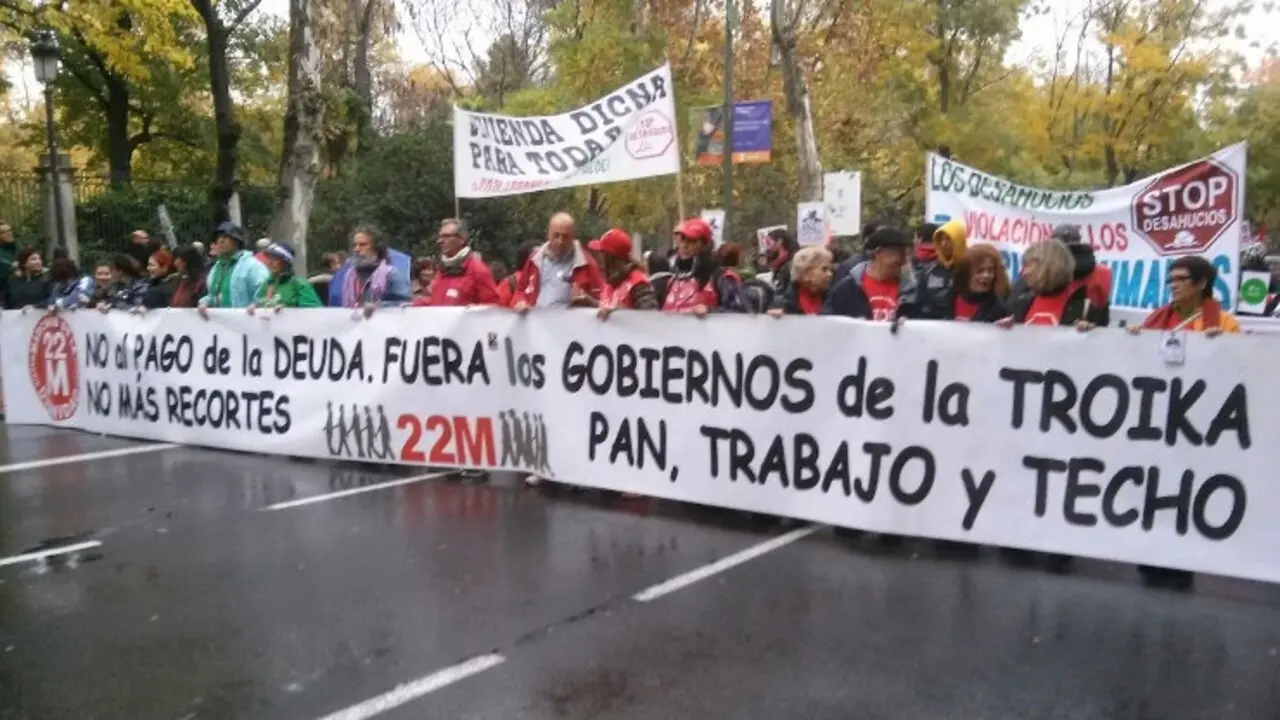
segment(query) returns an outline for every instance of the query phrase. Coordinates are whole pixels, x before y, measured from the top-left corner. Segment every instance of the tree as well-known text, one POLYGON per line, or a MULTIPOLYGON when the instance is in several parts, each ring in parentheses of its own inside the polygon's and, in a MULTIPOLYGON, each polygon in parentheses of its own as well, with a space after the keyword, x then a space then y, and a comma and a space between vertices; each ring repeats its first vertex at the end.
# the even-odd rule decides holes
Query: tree
POLYGON ((808 86, 797 50, 797 37, 808 9, 808 0, 771 0, 771 24, 773 41, 781 68, 787 110, 794 122, 798 159, 798 192, 800 201, 817 201, 822 199, 822 164, 818 153, 808 86))
POLYGON ((312 28, 312 15, 315 10, 314 0, 290 0, 290 46, 287 97, 281 167, 275 207, 268 233, 269 237, 291 243, 297 252, 295 264, 304 271, 307 267, 307 231, 320 169, 320 150, 324 109, 320 52, 312 28))

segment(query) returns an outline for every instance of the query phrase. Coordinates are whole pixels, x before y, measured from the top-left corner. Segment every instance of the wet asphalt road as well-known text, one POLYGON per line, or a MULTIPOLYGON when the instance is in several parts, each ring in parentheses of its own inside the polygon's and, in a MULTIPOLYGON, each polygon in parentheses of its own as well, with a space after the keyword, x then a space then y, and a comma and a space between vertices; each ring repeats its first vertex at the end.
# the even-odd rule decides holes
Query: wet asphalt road
POLYGON ((146 450, 144 444, 51 429, 0 428, 0 718, 47 720, 66 718, 313 720, 346 711, 340 718, 559 719, 793 718, 1023 720, 1039 719, 1272 720, 1280 715, 1280 588, 1203 576, 1190 594, 1142 587, 1132 567, 1083 561, 1067 576, 1007 566, 993 553, 955 555, 922 542, 889 549, 867 539, 852 541, 823 529, 645 603, 631 599, 638 592, 791 532, 709 509, 525 487, 513 476, 480 485, 449 476, 329 497, 419 474, 181 448, 146 450), (7 558, 53 546, 92 541, 101 546, 41 562, 4 563, 7 558), (492 667, 460 680, 459 662, 493 654, 492 667), (75 456, 137 448, 138 454, 60 462, 75 456), (59 463, 26 470, 13 465, 43 460, 59 463))

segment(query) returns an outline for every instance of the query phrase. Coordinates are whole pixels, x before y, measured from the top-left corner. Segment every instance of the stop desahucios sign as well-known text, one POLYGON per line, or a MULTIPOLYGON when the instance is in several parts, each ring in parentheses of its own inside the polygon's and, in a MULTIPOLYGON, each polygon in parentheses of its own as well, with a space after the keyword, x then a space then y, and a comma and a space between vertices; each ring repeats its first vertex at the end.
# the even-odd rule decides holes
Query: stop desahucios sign
POLYGON ((1236 199, 1239 180, 1233 171, 1212 160, 1201 160, 1155 179, 1136 195, 1132 204, 1132 219, 1134 228, 1161 255, 1185 255, 1201 253, 1210 248, 1223 233, 1237 222, 1236 199))

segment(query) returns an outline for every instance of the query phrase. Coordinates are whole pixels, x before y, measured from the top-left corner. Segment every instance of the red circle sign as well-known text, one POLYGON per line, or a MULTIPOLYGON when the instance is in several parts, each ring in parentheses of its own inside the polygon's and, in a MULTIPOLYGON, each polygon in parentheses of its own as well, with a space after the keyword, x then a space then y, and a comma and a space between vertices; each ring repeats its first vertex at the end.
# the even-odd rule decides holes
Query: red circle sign
POLYGON ((59 316, 47 315, 38 322, 33 330, 28 351, 28 369, 33 388, 54 421, 64 421, 73 416, 77 410, 79 395, 79 364, 74 334, 69 324, 59 316))
POLYGON ((1202 160, 1169 173, 1153 181, 1135 196, 1132 205, 1133 226, 1160 255, 1182 255, 1204 253, 1236 220, 1236 203, 1238 180, 1234 171, 1211 160, 1202 160))
POLYGON ((674 142, 675 136, 672 124, 663 114, 655 110, 649 110, 642 113, 635 121, 633 126, 628 132, 625 139, 625 148, 634 159, 646 159, 661 156, 674 142))

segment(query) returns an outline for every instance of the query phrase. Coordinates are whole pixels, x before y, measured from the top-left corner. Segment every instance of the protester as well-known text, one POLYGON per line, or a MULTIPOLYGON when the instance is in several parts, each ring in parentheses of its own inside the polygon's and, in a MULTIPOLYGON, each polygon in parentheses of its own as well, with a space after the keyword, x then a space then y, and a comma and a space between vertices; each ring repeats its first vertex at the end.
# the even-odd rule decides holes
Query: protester
POLYGON ((713 235, 710 226, 700 218, 691 218, 681 223, 674 232, 676 259, 672 266, 673 276, 669 284, 662 309, 666 312, 690 313, 700 317, 717 310, 735 312, 746 311, 741 282, 733 283, 736 273, 728 277, 716 259, 713 248, 713 235))
POLYGON ((670 283, 673 277, 669 261, 663 255, 653 252, 648 252, 645 261, 648 279, 655 292, 655 297, 660 307, 664 306, 670 283))
POLYGON ((1064 224, 1055 228, 1053 237, 1066 243, 1072 254, 1075 264, 1073 279, 1085 285, 1090 304, 1099 320, 1098 325, 1109 325, 1110 296, 1112 285, 1112 273, 1109 267, 1097 262, 1093 247, 1082 239, 1079 225, 1064 224))
POLYGON ((51 282, 51 292, 47 305, 51 309, 57 310, 72 309, 89 306, 93 295, 94 280, 87 276, 81 276, 75 262, 67 258, 58 258, 52 262, 49 274, 51 282))
POLYGON ((834 270, 834 260, 831 252, 824 247, 813 246, 800 249, 791 262, 791 282, 784 292, 776 297, 773 308, 768 312, 776 317, 780 317, 784 314, 797 315, 816 315, 820 313, 832 281, 834 270))
POLYGON ((1213 288, 1218 272, 1207 259, 1199 256, 1184 256, 1176 259, 1170 265, 1167 280, 1170 287, 1171 302, 1149 314, 1141 326, 1131 326, 1127 329, 1134 335, 1144 330, 1178 330, 1202 332, 1211 337, 1223 333, 1240 333, 1240 324, 1231 313, 1227 312, 1213 296, 1213 288))
POLYGON ((112 309, 133 311, 143 309, 145 298, 149 285, 143 274, 143 269, 132 254, 120 253, 113 257, 111 263, 113 275, 110 294, 107 300, 97 306, 100 311, 106 312, 112 309))
POLYGON ((520 271, 521 278, 512 299, 512 308, 523 313, 530 308, 581 306, 596 307, 604 281, 598 265, 576 239, 576 223, 568 213, 556 213, 548 224, 547 241, 533 252, 520 271))
POLYGON ((146 231, 141 229, 138 229, 132 232, 129 245, 127 247, 125 252, 136 260, 139 267, 145 267, 151 256, 160 246, 159 242, 154 242, 146 231))
POLYGON ((954 266, 954 274, 950 297, 943 315, 944 319, 985 323, 995 323, 1009 315, 1010 280, 1001 255, 992 245, 983 244, 969 248, 954 266))
POLYGON ((765 256, 776 296, 786 292, 791 285, 792 262, 799 249, 798 243, 790 233, 784 228, 776 228, 767 234, 768 247, 765 256))
POLYGON ((1008 328, 1015 324, 1051 326, 1073 325, 1080 330, 1088 330, 1100 325, 1105 326, 1109 319, 1109 310, 1092 306, 1088 289, 1084 282, 1075 280, 1075 261, 1072 252, 1064 242, 1056 239, 1049 239, 1034 244, 1025 251, 1022 260, 1022 270, 1026 291, 1010 300, 1011 314, 995 324, 1008 328))
POLYGON ((165 308, 171 306, 172 300, 180 279, 178 274, 175 270, 173 254, 167 248, 160 248, 153 253, 147 263, 148 287, 144 297, 144 306, 148 309, 165 308))
POLYGON ((352 232, 351 245, 353 265, 341 278, 340 305, 346 308, 362 308, 367 318, 377 307, 395 307, 409 302, 411 298, 409 280, 389 259, 387 248, 375 230, 369 227, 361 227, 352 232))
POLYGON ((52 282, 43 265, 42 256, 36 249, 28 247, 18 251, 15 257, 15 267, 8 280, 5 302, 6 309, 46 308, 52 289, 52 282))
MULTIPOLYGON (((871 251, 868 246, 870 239, 881 227, 878 223, 869 223, 862 226, 860 237, 862 244, 861 251, 851 254, 847 259, 838 263, 834 275, 837 280, 848 276, 855 267, 870 260, 871 251)), ((914 239, 911 244, 914 248, 914 239)))
POLYGON ((659 306, 654 292, 642 268, 633 255, 633 244, 629 235, 623 230, 615 228, 607 231, 598 239, 589 243, 589 249, 599 254, 604 280, 597 313, 601 320, 607 319, 616 309, 657 310, 659 306))
POLYGON ((284 308, 313 308, 322 307, 321 301, 313 286, 306 280, 296 275, 294 271, 295 252, 291 245, 281 242, 271 242, 260 252, 266 259, 266 266, 270 274, 270 279, 263 284, 253 303, 245 309, 252 316, 257 308, 271 309, 278 312, 284 308))
POLYGON ((927 319, 947 319, 953 311, 953 276, 956 264, 964 257, 967 249, 967 231, 963 222, 952 220, 939 227, 928 223, 923 225, 918 234, 929 233, 927 240, 919 238, 914 254, 916 261, 914 271, 920 291, 921 317, 927 319))
POLYGON ((229 221, 218 225, 214 246, 216 259, 207 276, 207 294, 200 299, 198 306, 201 316, 207 318, 207 308, 244 308, 253 302, 263 284, 268 281, 270 274, 266 267, 245 249, 246 237, 243 229, 229 221))
POLYGON ((92 293, 89 304, 93 307, 97 307, 103 302, 109 303, 114 292, 114 284, 112 263, 108 260, 96 264, 94 271, 92 293))
POLYGON ((888 227, 875 230, 866 240, 864 248, 869 259, 855 266, 844 276, 837 275, 824 303, 821 314, 894 322, 919 316, 918 285, 914 276, 907 267, 907 253, 913 246, 912 236, 904 231, 888 227))
POLYGON ((8 281, 14 270, 14 266, 18 249, 11 224, 5 220, 0 220, 0 301, 7 296, 7 287, 8 281))
POLYGON ((176 308, 194 308, 198 306, 199 301, 207 292, 207 275, 203 252, 193 243, 179 248, 175 254, 173 262, 178 281, 171 298, 170 306, 176 308))
POLYGON ((322 301, 330 296, 330 285, 336 273, 346 262, 345 252, 329 252, 321 255, 321 262, 322 272, 311 276, 308 279, 322 301))
POLYGON ((266 250, 272 243, 271 239, 264 237, 258 239, 255 244, 254 251, 254 258, 265 265, 267 265, 266 260, 268 256, 266 250))
POLYGON ((468 231, 465 222, 459 219, 447 219, 441 223, 437 236, 437 245, 440 251, 439 269, 431 285, 431 304, 438 307, 451 306, 496 305, 500 299, 490 270, 478 254, 470 249, 468 231))
POLYGON ((422 257, 415 260, 411 268, 414 277, 413 282, 413 293, 409 305, 416 307, 425 307, 431 305, 431 297, 432 285, 437 275, 436 261, 429 257, 422 257))

